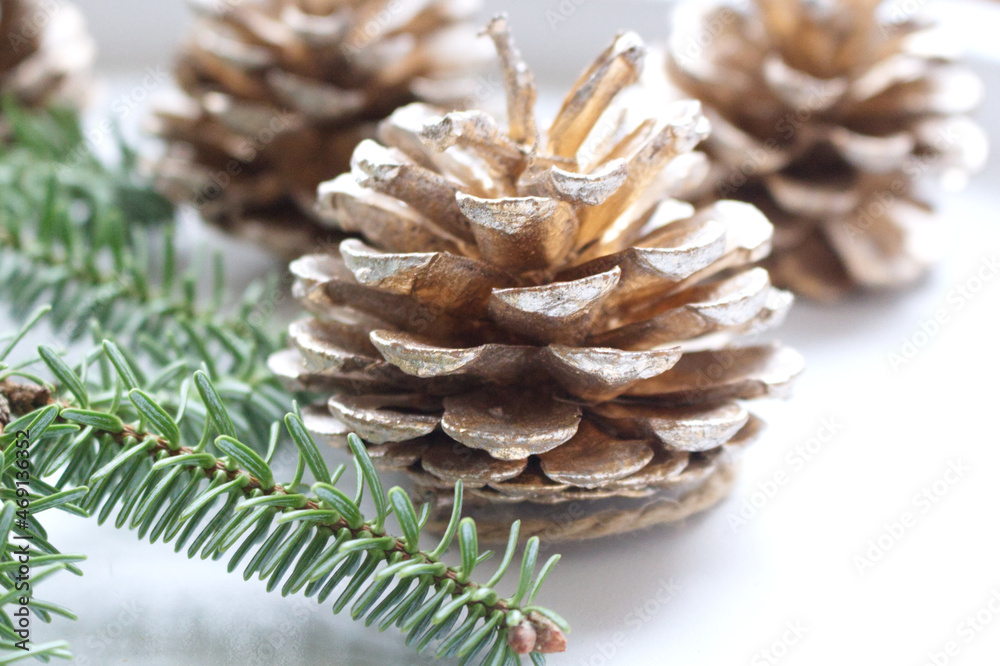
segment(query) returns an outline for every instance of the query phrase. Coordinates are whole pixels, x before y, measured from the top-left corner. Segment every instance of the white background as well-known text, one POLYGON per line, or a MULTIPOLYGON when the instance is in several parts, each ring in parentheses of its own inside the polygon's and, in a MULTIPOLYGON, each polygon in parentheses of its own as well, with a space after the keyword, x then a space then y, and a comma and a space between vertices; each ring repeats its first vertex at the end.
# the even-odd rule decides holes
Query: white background
MULTIPOLYGON (((564 556, 539 599, 573 623, 570 652, 550 664, 597 665, 860 664, 903 665, 946 664, 982 665, 1000 662, 1000 614, 986 609, 993 596, 1000 600, 1000 482, 998 312, 1000 277, 987 267, 1000 256, 1000 159, 995 158, 967 193, 944 201, 940 223, 952 232, 947 259, 927 281, 904 293, 867 296, 831 307, 797 304, 780 336, 807 356, 809 366, 791 401, 759 408, 771 423, 765 437, 748 453, 740 485, 722 506, 684 524, 617 539, 559 547, 564 556), (914 357, 895 369, 890 359, 908 341, 920 346, 914 357), (889 549, 870 568, 858 566, 878 539, 889 549), (759 506, 744 526, 734 527, 732 518, 751 500, 759 506), (796 448, 819 443, 815 456, 800 466, 796 448), (930 334, 920 334, 940 310, 948 321, 930 334), (980 612, 984 625, 972 632, 966 618, 980 612), (913 518, 897 538, 888 535, 907 516, 913 518), (769 498, 763 492, 776 478, 785 481, 769 498), (959 479, 946 475, 952 465, 967 469, 959 479), (955 642, 952 657, 942 654, 949 642, 955 642), (828 438, 822 424, 836 424, 828 438), (935 502, 917 498, 927 490, 935 502)), ((63 578, 43 594, 80 612, 78 623, 59 622, 50 635, 69 636, 80 664, 420 664, 392 630, 380 635, 309 601, 266 594, 261 583, 226 574, 221 563, 185 560, 167 547, 136 542, 133 535, 72 517, 52 516, 49 530, 62 550, 88 552, 84 578, 63 578)), ((666 34, 664 11, 657 3, 571 0, 563 2, 510 2, 515 29, 530 63, 561 90, 618 27, 637 29, 652 41, 666 34), (561 7, 568 20, 552 28, 545 12, 561 7)), ((114 72, 98 110, 140 89, 141 68, 166 62, 186 19, 180 3, 82 1, 101 45, 103 71, 114 72)), ((990 87, 983 119, 1000 137, 1000 59, 987 61, 997 54, 1000 13, 963 3, 947 3, 944 12, 969 45, 990 87)), ((266 261, 255 249, 231 249, 246 271, 264 270, 266 261)), ((199 239, 224 242, 186 220, 184 229, 199 239)), ((137 128, 142 102, 122 120, 137 128)))

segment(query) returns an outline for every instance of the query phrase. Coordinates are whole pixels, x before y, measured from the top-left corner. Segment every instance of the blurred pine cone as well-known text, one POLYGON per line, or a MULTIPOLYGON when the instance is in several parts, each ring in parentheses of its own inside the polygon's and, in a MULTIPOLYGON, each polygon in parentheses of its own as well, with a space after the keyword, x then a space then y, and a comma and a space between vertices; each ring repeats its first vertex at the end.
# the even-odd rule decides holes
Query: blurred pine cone
POLYGON ((180 52, 175 73, 184 95, 173 104, 160 106, 153 130, 168 141, 168 151, 159 168, 161 186, 170 197, 195 203, 207 220, 289 256, 297 256, 315 245, 319 230, 314 219, 315 190, 320 182, 348 169, 351 152, 360 139, 374 133, 375 123, 397 107, 418 100, 454 105, 475 92, 469 74, 483 59, 468 18, 478 10, 479 0, 248 0, 238 3, 192 0, 198 18, 192 36, 180 52))
POLYGON ((522 530, 555 539, 596 537, 681 518, 716 502, 731 484, 735 454, 758 435, 761 425, 738 401, 783 393, 802 365, 797 353, 777 345, 730 348, 728 340, 778 324, 792 297, 772 287, 766 270, 751 266, 769 252, 772 227, 752 205, 723 201, 699 211, 673 197, 704 173, 705 157, 692 151, 709 130, 697 101, 666 106, 639 82, 646 49, 635 34, 622 34, 578 80, 549 129, 540 134, 534 114, 536 85, 509 36, 505 18, 499 16, 486 29, 500 55, 508 100, 508 129, 480 110, 448 113, 419 103, 399 109, 380 126, 379 141, 362 142, 353 155, 352 172, 320 186, 320 207, 327 222, 362 239, 347 239, 336 249, 294 261, 295 293, 314 316, 289 328, 295 349, 271 358, 275 372, 332 395, 326 407, 307 412, 307 426, 334 439, 354 430, 368 442, 375 461, 412 472, 419 488, 439 493, 444 513, 454 481, 462 479, 480 520, 481 539, 503 539, 512 517, 522 518, 522 530))
POLYGON ((705 147, 716 167, 706 199, 731 197, 757 204, 775 225, 775 249, 769 266, 776 282, 810 297, 827 300, 861 288, 899 287, 920 278, 936 254, 929 204, 920 198, 920 180, 931 176, 957 188, 986 161, 986 137, 967 115, 980 103, 982 84, 973 73, 955 63, 956 52, 933 24, 911 17, 901 20, 878 0, 845 0, 841 2, 809 2, 802 0, 754 0, 745 12, 721 2, 686 3, 676 10, 666 67, 683 95, 703 101, 714 132, 705 147))
POLYGON ((65 2, 43 2, 39 0, 0 0, 0 93, 9 95, 25 106, 32 107, 56 103, 81 105, 90 90, 90 69, 94 58, 95 48, 86 28, 85 20, 78 8, 65 2))

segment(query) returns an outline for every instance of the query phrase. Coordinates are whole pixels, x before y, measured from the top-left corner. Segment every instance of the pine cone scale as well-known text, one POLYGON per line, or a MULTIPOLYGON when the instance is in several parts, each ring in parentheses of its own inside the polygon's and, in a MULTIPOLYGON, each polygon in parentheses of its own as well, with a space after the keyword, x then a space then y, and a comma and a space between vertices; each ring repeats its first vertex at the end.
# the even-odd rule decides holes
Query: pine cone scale
POLYGON ((641 68, 640 64, 645 55, 645 47, 634 33, 623 33, 581 78, 581 82, 569 94, 547 133, 549 137, 548 152, 555 157, 573 158, 591 132, 610 102, 624 89, 637 81, 641 68))
POLYGON ((611 438, 603 431, 585 420, 572 438, 562 445, 541 454, 539 458, 541 468, 546 477, 556 482, 587 489, 598 488, 633 475, 648 466, 654 458, 654 450, 646 440, 624 440, 611 438))
POLYGON ((667 451, 692 453, 712 450, 729 442, 754 418, 746 409, 735 403, 726 403, 719 405, 679 408, 665 408, 649 405, 636 405, 606 404, 595 407, 593 411, 598 421, 607 426, 620 436, 652 439, 657 442, 667 451))
POLYGON ((471 448, 484 450, 492 457, 502 460, 520 460, 552 450, 570 440, 579 428, 583 412, 579 406, 557 400, 548 392, 489 388, 465 394, 446 397, 442 402, 441 428, 449 437, 471 448))

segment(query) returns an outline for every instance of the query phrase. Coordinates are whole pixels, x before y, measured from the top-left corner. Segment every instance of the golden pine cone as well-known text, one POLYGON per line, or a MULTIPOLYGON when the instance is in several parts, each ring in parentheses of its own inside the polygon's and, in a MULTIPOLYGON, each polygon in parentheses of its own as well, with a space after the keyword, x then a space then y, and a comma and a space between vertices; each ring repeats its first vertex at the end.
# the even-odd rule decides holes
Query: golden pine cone
POLYGON ((476 55, 475 29, 467 20, 478 8, 478 0, 247 0, 238 4, 200 0, 191 3, 198 15, 194 32, 179 54, 174 74, 184 94, 173 104, 161 104, 152 129, 169 143, 158 170, 163 191, 176 200, 194 202, 207 220, 288 256, 297 256, 314 245, 322 230, 314 220, 315 191, 320 181, 348 169, 351 152, 361 138, 372 135, 376 123, 397 107, 416 100, 456 104, 474 90, 469 74, 482 58, 476 55))
POLYGON ((934 25, 915 18, 891 21, 880 16, 880 0, 845 0, 841 2, 807 2, 800 0, 754 0, 745 11, 720 2, 687 3, 676 9, 666 68, 682 94, 702 100, 714 130, 705 147, 715 166, 706 197, 734 198, 758 205, 775 225, 775 248, 768 265, 776 282, 806 296, 827 300, 859 289, 899 287, 915 281, 933 262, 935 253, 930 204, 923 200, 919 187, 930 176, 957 187, 986 162, 986 136, 968 116, 982 97, 982 84, 973 73, 955 62, 955 52, 934 25))
POLYGON ((798 353, 777 345, 730 348, 728 340, 777 325, 793 299, 770 285, 767 270, 752 266, 769 251, 772 227, 751 204, 721 201, 701 211, 672 197, 703 172, 704 156, 692 151, 710 129, 696 101, 666 105, 640 82, 646 48, 635 34, 623 33, 577 81, 549 129, 540 135, 534 113, 536 86, 511 39, 503 16, 486 29, 499 52, 508 99, 508 129, 482 111, 447 112, 419 103, 397 110, 379 128, 379 142, 364 140, 354 153, 351 172, 319 186, 323 218, 343 232, 363 236, 293 262, 294 292, 314 316, 289 327, 295 349, 273 356, 271 366, 280 375, 332 396, 324 407, 306 412, 307 427, 334 440, 353 430, 365 439, 376 462, 411 472, 419 488, 439 494, 444 515, 453 483, 461 478, 478 515, 482 539, 503 540, 512 517, 522 518, 522 530, 555 540, 612 534, 686 516, 719 500, 733 479, 734 454, 756 437, 762 425, 739 401, 782 393, 802 367, 798 353), (588 509, 561 521, 552 511, 588 509))
POLYGON ((0 90, 5 95, 9 95, 25 106, 34 107, 55 103, 78 105, 84 101, 89 89, 91 68, 95 52, 94 44, 87 31, 84 18, 78 8, 65 2, 43 2, 39 0, 0 0, 0 90))

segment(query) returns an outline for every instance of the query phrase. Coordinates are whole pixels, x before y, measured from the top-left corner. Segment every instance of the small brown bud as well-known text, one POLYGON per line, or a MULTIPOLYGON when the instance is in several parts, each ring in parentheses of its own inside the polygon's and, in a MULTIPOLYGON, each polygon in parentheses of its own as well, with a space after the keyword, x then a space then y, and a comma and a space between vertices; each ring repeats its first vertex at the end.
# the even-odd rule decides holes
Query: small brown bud
POLYGON ((567 642, 566 636, 562 630, 551 620, 538 612, 532 610, 527 617, 528 621, 532 624, 537 636, 535 641, 534 650, 542 653, 552 653, 563 652, 566 650, 567 642))
POLYGON ((531 622, 527 620, 523 621, 509 630, 507 639, 510 646, 513 651, 518 654, 527 654, 534 650, 536 642, 537 634, 531 622))
POLYGON ((9 403, 4 395, 0 393, 0 429, 6 426, 11 420, 11 415, 9 403))
POLYGON ((17 416, 26 414, 49 403, 51 398, 50 392, 44 387, 29 383, 22 383, 6 380, 0 383, 0 392, 7 402, 11 414, 17 416))

